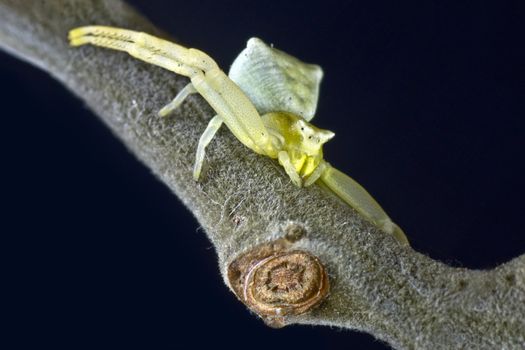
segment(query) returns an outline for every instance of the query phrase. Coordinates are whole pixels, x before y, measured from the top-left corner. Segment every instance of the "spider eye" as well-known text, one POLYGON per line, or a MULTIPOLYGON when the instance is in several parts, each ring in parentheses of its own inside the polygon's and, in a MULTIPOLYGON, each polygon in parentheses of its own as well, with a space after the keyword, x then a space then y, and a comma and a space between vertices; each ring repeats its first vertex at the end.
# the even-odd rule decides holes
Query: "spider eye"
POLYGON ((308 139, 312 139, 312 138, 311 134, 308 138, 308 139))
POLYGON ((301 127, 301 131, 304 131, 304 127, 301 127))

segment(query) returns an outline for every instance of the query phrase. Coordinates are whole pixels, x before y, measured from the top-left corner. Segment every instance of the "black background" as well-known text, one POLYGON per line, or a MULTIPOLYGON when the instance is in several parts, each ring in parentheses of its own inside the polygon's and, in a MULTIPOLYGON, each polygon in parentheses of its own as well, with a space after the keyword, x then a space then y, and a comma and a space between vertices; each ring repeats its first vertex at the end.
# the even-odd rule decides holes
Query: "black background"
MULTIPOLYGON (((491 268, 524 252, 524 126, 524 12, 518 1, 401 1, 281 2, 185 1, 130 1, 153 21, 182 42, 209 53, 226 70, 248 38, 255 35, 304 60, 322 65, 325 72, 315 124, 334 131, 337 137, 324 148, 329 161, 362 183, 406 232, 415 250, 452 265, 471 268, 491 268)), ((218 273, 215 251, 196 222, 175 196, 143 167, 79 101, 44 73, 0 52, 1 132, 1 229, 5 261, 2 288, 8 291, 9 321, 19 345, 31 343, 61 347, 171 348, 175 346, 249 348, 383 349, 387 346, 364 334, 323 327, 294 326, 279 330, 267 328, 244 308, 225 287, 218 273)))

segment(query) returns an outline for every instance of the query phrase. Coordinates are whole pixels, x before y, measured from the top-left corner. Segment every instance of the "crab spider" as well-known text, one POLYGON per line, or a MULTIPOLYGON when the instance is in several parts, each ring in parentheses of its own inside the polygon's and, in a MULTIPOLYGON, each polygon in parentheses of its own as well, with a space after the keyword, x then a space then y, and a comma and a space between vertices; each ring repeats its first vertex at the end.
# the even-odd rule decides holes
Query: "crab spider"
POLYGON ((221 70, 213 59, 200 50, 189 48, 140 32, 104 26, 86 26, 71 30, 69 34, 70 45, 75 46, 89 44, 126 52, 139 59, 189 78, 191 82, 180 91, 174 99, 159 111, 159 116, 166 116, 180 105, 188 95, 199 93, 218 114, 211 119, 198 144, 193 175, 196 181, 200 176, 206 148, 224 122, 240 142, 257 153, 276 159, 296 186, 310 186, 318 180, 353 208, 382 230, 393 235, 403 244, 409 244, 403 232, 389 217, 368 192, 355 181, 323 160, 322 145, 334 136, 333 132, 320 129, 309 123, 315 113, 320 83, 323 74, 320 66, 304 63, 281 51, 267 45, 259 39, 252 37, 232 65, 228 75, 221 70))

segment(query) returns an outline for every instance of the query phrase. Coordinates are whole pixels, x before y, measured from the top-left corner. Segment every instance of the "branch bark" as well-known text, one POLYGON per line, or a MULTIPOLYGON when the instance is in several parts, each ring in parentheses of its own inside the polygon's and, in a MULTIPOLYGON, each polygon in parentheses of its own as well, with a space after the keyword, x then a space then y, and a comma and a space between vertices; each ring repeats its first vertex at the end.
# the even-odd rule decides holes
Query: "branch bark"
POLYGON ((330 295, 319 307, 306 314, 287 317, 286 323, 330 325, 368 332, 398 348, 448 349, 453 348, 525 348, 525 255, 521 256, 492 270, 482 271, 450 267, 400 245, 391 237, 371 226, 353 210, 319 187, 300 189, 291 184, 281 168, 272 160, 255 154, 243 146, 224 127, 209 149, 207 164, 202 181, 196 183, 191 178, 195 149, 199 138, 213 112, 201 97, 192 97, 171 117, 163 120, 155 113, 187 83, 187 79, 138 61, 124 54, 91 47, 73 49, 68 46, 66 38, 68 30, 79 25, 104 24, 139 30, 162 36, 154 26, 122 2, 115 0, 85 1, 81 0, 59 1, 0 0, 0 47, 9 52, 47 71, 85 101, 138 158, 172 189, 197 218, 215 247, 219 258, 220 269, 226 284, 231 287, 227 269, 232 261, 263 243, 279 240, 292 225, 305 231, 304 236, 290 244, 292 248, 307 251, 318 258, 328 271, 331 287, 330 295))

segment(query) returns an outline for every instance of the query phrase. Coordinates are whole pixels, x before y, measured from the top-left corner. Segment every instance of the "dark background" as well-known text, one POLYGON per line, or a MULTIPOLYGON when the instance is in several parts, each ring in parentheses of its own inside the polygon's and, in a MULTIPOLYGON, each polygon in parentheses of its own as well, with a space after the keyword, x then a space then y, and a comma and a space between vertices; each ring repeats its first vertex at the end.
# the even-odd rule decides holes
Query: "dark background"
MULTIPOLYGON (((491 268, 525 252, 523 221, 525 125, 524 118, 524 12, 518 1, 401 1, 281 2, 183 1, 130 1, 153 21, 182 42, 209 53, 226 70, 248 38, 255 35, 304 60, 322 65, 325 72, 315 125, 335 131, 337 137, 324 148, 329 161, 362 183, 406 232, 415 250, 452 265, 471 268, 491 268)), ((169 190, 149 173, 74 96, 42 72, 0 52, 1 139, 2 161, 1 227, 6 270, 1 284, 12 294, 6 301, 17 310, 9 319, 21 347, 28 342, 58 347, 171 348, 176 346, 245 348, 386 349, 385 345, 364 334, 323 327, 293 326, 279 330, 267 328, 238 302, 219 277, 215 251, 192 216, 169 190)))

